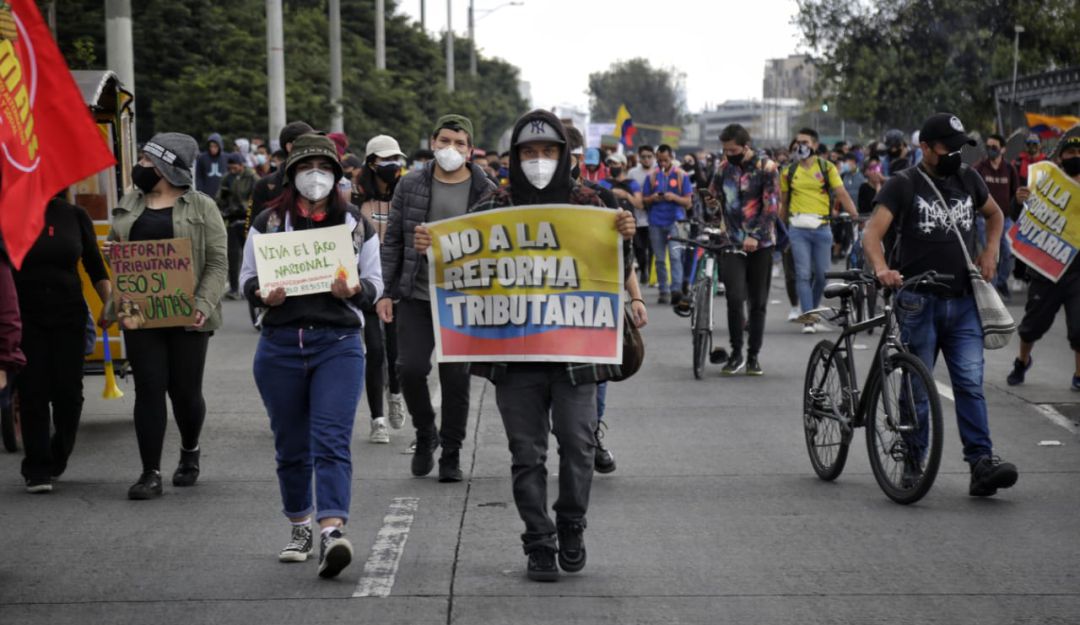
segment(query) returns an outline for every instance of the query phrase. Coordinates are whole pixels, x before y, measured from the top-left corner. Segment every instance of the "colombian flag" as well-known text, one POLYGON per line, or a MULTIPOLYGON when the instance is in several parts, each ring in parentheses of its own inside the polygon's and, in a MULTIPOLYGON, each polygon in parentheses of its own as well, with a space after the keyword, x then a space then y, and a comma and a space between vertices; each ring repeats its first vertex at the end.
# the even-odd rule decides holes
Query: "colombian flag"
POLYGON ((1072 127, 1080 123, 1080 117, 1070 116, 1052 116, 1030 113, 1025 113, 1027 124, 1031 132, 1038 134, 1039 137, 1045 139, 1059 136, 1072 127))
POLYGON ((615 132, 621 143, 625 148, 633 148, 633 138, 637 130, 633 123, 632 119, 626 105, 621 105, 617 113, 615 124, 615 132))

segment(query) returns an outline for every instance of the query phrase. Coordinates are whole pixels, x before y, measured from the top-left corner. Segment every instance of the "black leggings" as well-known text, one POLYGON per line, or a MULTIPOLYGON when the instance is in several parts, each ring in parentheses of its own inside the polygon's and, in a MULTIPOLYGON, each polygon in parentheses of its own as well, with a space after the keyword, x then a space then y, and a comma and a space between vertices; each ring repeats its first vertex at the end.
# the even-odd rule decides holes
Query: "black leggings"
POLYGON ((757 356, 762 346, 766 313, 770 290, 773 248, 763 247, 744 256, 739 254, 724 254, 723 262, 721 266, 721 274, 726 290, 725 296, 727 303, 729 334, 733 351, 740 352, 743 346, 744 326, 748 326, 748 355, 757 356), (745 310, 749 307, 749 323, 747 323, 745 310))
POLYGON ((243 258, 243 251, 245 244, 245 220, 233 221, 227 225, 227 245, 228 269, 228 277, 229 289, 234 292, 239 292, 239 272, 241 268, 243 258))
POLYGON ((188 331, 182 328, 163 328, 124 331, 127 354, 132 366, 135 384, 134 423, 144 471, 160 470, 161 458, 167 421, 166 393, 171 401, 183 448, 192 450, 199 446, 199 438, 205 417, 206 407, 202 392, 202 383, 210 333, 188 331))
POLYGON ((634 239, 634 250, 639 272, 639 282, 642 287, 648 286, 649 273, 652 260, 652 250, 650 244, 648 226, 639 226, 636 231, 634 239))
POLYGON ((391 394, 401 393, 396 370, 397 348, 396 328, 393 322, 384 325, 374 311, 364 311, 364 338, 366 350, 365 384, 368 403, 372 419, 383 417, 383 398, 384 386, 388 386, 391 394))

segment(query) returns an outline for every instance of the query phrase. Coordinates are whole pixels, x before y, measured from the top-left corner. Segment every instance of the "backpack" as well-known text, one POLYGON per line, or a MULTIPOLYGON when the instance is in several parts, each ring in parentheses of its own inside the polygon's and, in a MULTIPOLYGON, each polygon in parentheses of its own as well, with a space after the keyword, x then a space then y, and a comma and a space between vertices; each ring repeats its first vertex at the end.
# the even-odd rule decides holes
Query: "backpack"
MULTIPOLYGON (((828 168, 827 161, 818 155, 817 161, 823 177, 823 190, 829 195, 830 212, 835 202, 835 195, 833 189, 829 186, 828 168)), ((785 203, 785 212, 790 213, 790 206, 793 188, 792 184, 800 162, 796 162, 789 165, 786 175, 786 179, 788 192, 785 203)))

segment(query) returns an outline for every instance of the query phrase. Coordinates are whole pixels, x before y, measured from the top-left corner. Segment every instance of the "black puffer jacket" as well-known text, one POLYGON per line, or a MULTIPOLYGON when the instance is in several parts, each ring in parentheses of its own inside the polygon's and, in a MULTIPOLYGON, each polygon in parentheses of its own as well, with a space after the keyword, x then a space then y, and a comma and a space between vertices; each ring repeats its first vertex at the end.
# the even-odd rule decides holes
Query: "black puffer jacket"
MULTIPOLYGON (((413 291, 415 277, 419 267, 421 254, 415 250, 413 240, 415 227, 426 222, 430 207, 432 180, 436 163, 430 161, 423 170, 409 173, 398 182, 391 205, 389 221, 381 249, 381 256, 384 288, 384 296, 398 299, 410 296, 413 291)), ((469 163, 472 175, 468 204, 470 207, 495 187, 479 166, 469 163)))

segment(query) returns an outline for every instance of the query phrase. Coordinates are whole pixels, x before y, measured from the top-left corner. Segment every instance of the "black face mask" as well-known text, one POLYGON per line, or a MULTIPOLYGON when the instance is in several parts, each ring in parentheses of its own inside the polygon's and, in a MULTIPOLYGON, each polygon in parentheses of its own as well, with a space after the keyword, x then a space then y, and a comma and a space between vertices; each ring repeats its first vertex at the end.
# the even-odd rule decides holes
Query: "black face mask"
POLYGON ((893 149, 889 149, 888 153, 890 157, 894 158, 898 158, 901 154, 902 150, 899 148, 891 148, 893 149))
POLYGON ((161 177, 153 167, 147 167, 136 164, 132 169, 131 175, 133 183, 145 194, 149 194, 156 186, 161 179, 161 177))
POLYGON ((385 183, 390 184, 396 180, 400 171, 400 166, 396 164, 391 164, 389 165, 380 165, 375 168, 375 172, 378 178, 385 183))
POLYGON ((571 168, 570 174, 573 180, 578 180, 581 174, 580 165, 576 165, 571 168))
POLYGON ((957 152, 944 155, 939 155, 938 162, 935 168, 935 173, 941 177, 948 177, 953 175, 958 172, 962 164, 961 154, 957 152))
POLYGON ((739 166, 743 162, 745 155, 744 153, 739 153, 734 155, 727 155, 727 162, 734 166, 739 166))
POLYGON ((1000 156, 1001 152, 1000 148, 989 148, 986 149, 987 157, 991 160, 997 159, 1000 156))
POLYGON ((1065 172, 1065 173, 1071 177, 1075 177, 1080 175, 1080 157, 1070 157, 1072 158, 1062 159, 1061 164, 1062 168, 1065 172))
POLYGON ((619 178, 623 171, 622 167, 612 167, 608 169, 612 178, 619 178))

